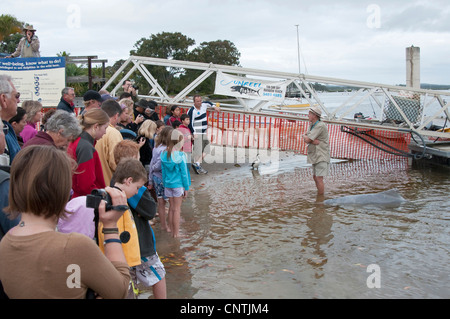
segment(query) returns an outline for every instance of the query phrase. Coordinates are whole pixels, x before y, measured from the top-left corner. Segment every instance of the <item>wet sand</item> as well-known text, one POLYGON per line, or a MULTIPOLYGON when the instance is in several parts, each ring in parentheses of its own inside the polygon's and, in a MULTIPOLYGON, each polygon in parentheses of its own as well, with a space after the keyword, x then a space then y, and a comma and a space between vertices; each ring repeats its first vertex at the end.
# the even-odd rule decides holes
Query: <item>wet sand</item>
MULTIPOLYGON (((158 220, 154 227, 158 252, 166 268, 167 294, 170 299, 238 299, 362 298, 450 298, 447 266, 450 259, 448 245, 450 238, 448 228, 450 219, 448 191, 450 187, 450 172, 441 168, 413 168, 405 161, 333 161, 330 176, 326 178, 326 196, 317 196, 311 170, 304 156, 290 153, 260 154, 266 161, 256 172, 249 169, 255 153, 243 157, 235 156, 236 162, 204 164, 208 175, 192 175, 191 192, 182 207, 181 238, 173 239, 168 233, 160 230, 158 220), (353 194, 365 194, 383 191, 396 187, 407 201, 397 207, 329 207, 323 204, 323 200, 353 194), (381 288, 369 288, 369 265, 378 265, 381 270, 381 288), (274 160, 277 155, 279 160, 276 166, 274 160)), ((152 298, 152 293, 144 290, 139 299, 152 298)))

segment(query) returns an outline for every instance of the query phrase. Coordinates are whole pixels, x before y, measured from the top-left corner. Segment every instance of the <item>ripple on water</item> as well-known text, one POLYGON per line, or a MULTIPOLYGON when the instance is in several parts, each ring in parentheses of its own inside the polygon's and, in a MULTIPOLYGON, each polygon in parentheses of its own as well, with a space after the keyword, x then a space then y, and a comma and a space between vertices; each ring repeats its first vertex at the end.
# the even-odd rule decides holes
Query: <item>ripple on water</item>
POLYGON ((256 176, 247 171, 236 169, 237 174, 225 179, 212 175, 199 191, 193 191, 183 205, 183 237, 180 241, 180 256, 184 256, 183 266, 171 266, 168 281, 176 295, 198 298, 449 298, 448 273, 450 235, 448 230, 450 217, 449 176, 434 170, 429 171, 413 170, 404 164, 348 163, 333 164, 332 175, 326 180, 327 192, 325 199, 354 194, 366 194, 397 188, 407 202, 397 207, 327 207, 322 204, 324 198, 317 197, 310 170, 303 168, 284 169, 280 174, 256 176), (381 289, 368 289, 367 284, 367 265, 378 264, 381 270, 381 289), (177 283, 170 284, 170 278, 182 273, 186 284, 177 289, 177 283))

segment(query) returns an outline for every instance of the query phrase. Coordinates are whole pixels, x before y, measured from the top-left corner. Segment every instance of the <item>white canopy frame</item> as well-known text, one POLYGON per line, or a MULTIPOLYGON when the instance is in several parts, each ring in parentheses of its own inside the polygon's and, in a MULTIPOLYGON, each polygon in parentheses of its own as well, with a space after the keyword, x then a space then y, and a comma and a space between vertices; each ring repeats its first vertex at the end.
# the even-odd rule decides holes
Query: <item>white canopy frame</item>
MULTIPOLYGON (((130 56, 111 78, 106 82, 102 89, 106 89, 119 79, 118 84, 110 91, 113 96, 125 80, 130 79, 134 72, 140 72, 152 88, 153 96, 139 95, 143 98, 150 98, 158 102, 166 104, 179 104, 184 103, 191 92, 214 73, 222 72, 236 75, 272 79, 292 82, 310 105, 316 105, 320 107, 329 122, 345 123, 344 116, 353 111, 357 111, 359 105, 363 102, 368 100, 373 101, 384 112, 387 104, 404 123, 405 128, 424 136, 450 138, 450 133, 427 130, 426 127, 436 119, 446 118, 450 121, 450 114, 449 105, 445 100, 450 98, 450 91, 438 91, 418 89, 410 87, 387 85, 376 83, 356 81, 301 74, 272 71, 204 63, 135 56, 130 56), (202 74, 189 84, 174 97, 169 96, 161 86, 158 81, 148 70, 145 65, 161 66, 171 68, 202 70, 202 74), (330 85, 346 86, 356 88, 350 92, 349 99, 333 111, 329 110, 310 83, 318 83, 330 85), (411 102, 421 106, 421 110, 416 119, 412 119, 405 112, 408 106, 402 104, 401 99, 405 100, 404 96, 408 97, 411 102), (433 103, 438 103, 440 109, 434 112, 429 117, 425 118, 424 113, 427 107, 433 103), (130 64, 134 66, 123 76, 124 71, 130 64), (342 110, 343 114, 337 115, 342 110)), ((236 98, 245 111, 256 112, 265 112, 268 104, 273 102, 261 101, 251 106, 248 99, 236 98)))

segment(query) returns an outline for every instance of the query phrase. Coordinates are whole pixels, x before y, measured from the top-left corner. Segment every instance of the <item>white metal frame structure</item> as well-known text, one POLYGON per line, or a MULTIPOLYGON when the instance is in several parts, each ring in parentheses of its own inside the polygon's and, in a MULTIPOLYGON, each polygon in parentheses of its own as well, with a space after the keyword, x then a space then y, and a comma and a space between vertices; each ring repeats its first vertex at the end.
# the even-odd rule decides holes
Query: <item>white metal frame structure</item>
MULTIPOLYGON (((450 98, 450 91, 440 91, 417 89, 406 87, 317 76, 246 68, 194 62, 134 56, 130 56, 127 60, 102 88, 107 89, 119 78, 118 84, 110 91, 113 96, 120 87, 124 80, 130 79, 134 72, 138 71, 148 82, 152 88, 153 96, 142 95, 143 99, 148 97, 161 103, 168 104, 182 104, 190 93, 199 85, 214 73, 221 72, 235 75, 256 77, 260 79, 273 79, 292 82, 303 95, 310 105, 318 105, 324 113, 326 121, 337 124, 349 125, 349 119, 344 117, 358 110, 358 106, 369 100, 379 107, 383 115, 387 106, 396 114, 396 119, 403 124, 397 127, 381 125, 383 123, 356 123, 358 127, 379 128, 387 130, 409 130, 424 136, 433 137, 450 138, 450 133, 439 132, 426 129, 434 120, 446 118, 450 123, 450 104, 445 101, 450 98), (159 84, 157 80, 148 70, 145 65, 161 66, 169 68, 191 69, 204 71, 200 76, 189 84, 174 97, 169 96, 159 84), (353 88, 347 101, 334 110, 330 111, 310 83, 317 83, 329 85, 347 86, 353 88), (430 116, 424 117, 425 111, 431 105, 438 105, 439 109, 430 116), (412 118, 407 113, 410 106, 405 104, 406 101, 419 108, 412 118), (124 75, 125 70, 130 64, 134 66, 124 75)), ((270 102, 262 101, 250 108, 247 100, 237 98, 244 111, 263 112, 270 102)))

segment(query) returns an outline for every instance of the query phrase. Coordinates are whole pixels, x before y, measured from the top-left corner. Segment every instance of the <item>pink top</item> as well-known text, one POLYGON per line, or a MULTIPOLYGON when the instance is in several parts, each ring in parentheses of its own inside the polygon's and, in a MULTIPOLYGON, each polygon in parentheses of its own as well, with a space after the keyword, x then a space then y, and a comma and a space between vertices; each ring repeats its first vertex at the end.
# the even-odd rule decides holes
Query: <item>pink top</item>
POLYGON ((184 137, 184 145, 182 149, 182 151, 186 152, 187 153, 192 153, 192 142, 191 138, 192 134, 189 128, 182 124, 178 128, 179 131, 183 133, 184 137))
POLYGON ((36 125, 35 123, 27 122, 26 126, 24 128, 20 134, 20 135, 22 138, 24 143, 25 143, 32 138, 37 134, 36 125))

